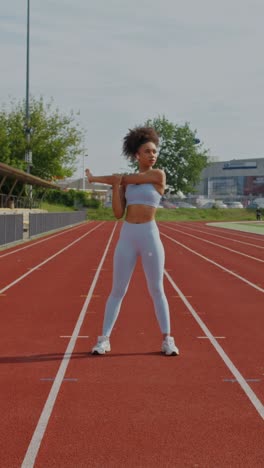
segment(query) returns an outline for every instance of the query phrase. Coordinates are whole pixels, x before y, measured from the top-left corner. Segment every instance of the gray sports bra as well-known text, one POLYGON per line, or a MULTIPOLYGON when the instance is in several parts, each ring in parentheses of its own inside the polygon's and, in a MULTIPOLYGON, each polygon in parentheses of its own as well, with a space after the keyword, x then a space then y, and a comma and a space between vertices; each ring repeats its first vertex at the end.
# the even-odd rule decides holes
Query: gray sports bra
POLYGON ((152 184, 149 183, 145 184, 128 184, 126 188, 125 196, 126 200, 126 206, 138 204, 151 206, 158 207, 161 199, 161 195, 155 188, 152 184))

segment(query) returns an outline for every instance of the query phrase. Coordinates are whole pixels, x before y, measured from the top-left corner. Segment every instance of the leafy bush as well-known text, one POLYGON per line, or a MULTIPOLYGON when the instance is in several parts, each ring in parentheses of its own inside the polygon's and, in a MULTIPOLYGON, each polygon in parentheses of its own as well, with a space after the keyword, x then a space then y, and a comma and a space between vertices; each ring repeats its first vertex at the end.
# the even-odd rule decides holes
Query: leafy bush
POLYGON ((66 191, 58 190, 49 190, 45 195, 45 201, 55 204, 63 205, 65 206, 78 208, 85 207, 100 208, 101 204, 100 200, 94 198, 90 198, 90 195, 83 191, 70 190, 66 191))

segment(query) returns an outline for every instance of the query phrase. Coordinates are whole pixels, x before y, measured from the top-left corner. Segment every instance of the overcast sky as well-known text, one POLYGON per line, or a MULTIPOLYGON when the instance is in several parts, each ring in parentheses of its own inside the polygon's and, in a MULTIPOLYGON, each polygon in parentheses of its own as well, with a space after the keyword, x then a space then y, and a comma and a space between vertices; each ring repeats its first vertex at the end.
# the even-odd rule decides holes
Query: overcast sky
MULTIPOLYGON (((36 97, 42 95, 47 102, 52 96, 56 104, 63 113, 80 111, 79 123, 87 131, 86 142, 88 156, 85 163, 94 173, 101 174, 116 172, 126 168, 126 163, 121 154, 122 139, 129 128, 144 123, 146 119, 163 115, 171 121, 181 125, 187 121, 213 157, 222 160, 263 157, 264 62, 263 55, 264 33, 264 0, 258 0, 31 0, 30 93, 36 97)), ((8 103, 11 97, 19 100, 25 97, 26 79, 26 20, 27 0, 1 0, 0 37, 1 72, 0 103, 8 103)), ((76 174, 81 175, 82 159, 76 174)))

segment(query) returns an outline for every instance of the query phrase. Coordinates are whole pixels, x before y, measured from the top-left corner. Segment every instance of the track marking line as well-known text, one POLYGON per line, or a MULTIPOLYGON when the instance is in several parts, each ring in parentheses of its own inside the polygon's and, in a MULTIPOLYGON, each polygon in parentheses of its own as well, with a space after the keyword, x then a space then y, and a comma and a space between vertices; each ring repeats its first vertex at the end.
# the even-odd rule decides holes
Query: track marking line
POLYGON ((39 268, 31 267, 33 268, 29 267, 25 269, 29 271, 33 270, 38 271, 43 271, 41 270, 43 269, 39 268))
POLYGON ((21 281, 29 275, 40 268, 40 267, 44 265, 62 253, 81 240, 89 234, 98 228, 103 224, 103 222, 98 225, 83 235, 72 242, 62 249, 60 250, 55 254, 49 257, 44 261, 32 268, 26 273, 21 276, 11 283, 2 289, 0 290, 0 294, 1 294, 15 285, 21 281))
MULTIPOLYGON (((83 339, 81 338, 89 338, 89 337, 88 335, 84 336, 86 335, 78 335, 80 336, 75 337, 79 339, 79 338, 83 339)), ((71 335, 61 335, 60 338, 70 338, 73 336, 71 335)))
MULTIPOLYGON (((65 378, 61 381, 66 382, 76 382, 79 380, 76 378, 65 378)), ((50 377, 46 378, 40 378, 40 381, 55 381, 55 380, 54 376, 53 378, 49 378, 50 377)))
MULTIPOLYGON (((223 382, 227 382, 236 383, 238 382, 237 379, 223 379, 223 382)), ((263 380, 261 379, 245 379, 246 382, 260 382, 263 380)))
MULTIPOLYGON (((201 339, 209 339, 209 337, 207 336, 199 336, 196 338, 201 339)), ((214 336, 215 339, 226 339, 226 337, 222 336, 214 336)))
MULTIPOLYGON (((11 251, 13 252, 8 252, 2 255, 0 253, 0 259, 1 259, 7 256, 14 254, 18 252, 29 248, 34 247, 34 246, 49 240, 54 239, 54 238, 62 235, 77 229, 84 225, 84 222, 83 224, 67 229, 63 230, 63 231, 53 235, 47 235, 44 239, 34 242, 30 243, 30 244, 20 248, 13 250, 11 251)), ((45 235, 45 233, 42 234, 45 235)))
POLYGON ((224 228, 217 226, 211 226, 210 223, 207 223, 202 226, 206 226, 207 230, 206 232, 222 232, 226 234, 234 235, 236 238, 239 237, 245 239, 251 239, 255 241, 262 242, 263 242, 263 238, 257 234, 254 235, 251 231, 251 233, 247 232, 246 234, 245 230, 243 235, 243 231, 231 230, 224 230, 224 228))
POLYGON ((86 299, 84 303, 70 340, 57 373, 49 394, 30 442, 22 464, 20 468, 33 468, 43 438, 59 392, 62 383, 76 343, 77 338, 86 315, 86 311, 98 280, 100 273, 111 243, 117 224, 116 222, 110 236, 104 252, 95 274, 86 299))
POLYGON ((212 334, 193 307, 173 280, 166 270, 164 272, 168 280, 177 293, 181 296, 183 302, 194 318, 204 333, 208 338, 215 349, 224 362, 227 367, 234 376, 237 381, 248 398, 251 402, 262 419, 264 419, 264 407, 262 403, 248 384, 243 376, 240 372, 235 366, 229 357, 222 348, 212 334))
POLYGON ((165 224, 165 228, 175 231, 193 238, 220 248, 242 256, 261 263, 264 263, 264 260, 251 256, 242 252, 240 252, 222 245, 202 238, 186 232, 182 231, 179 230, 166 225, 165 224))
MULTIPOLYGON (((205 234, 209 236, 218 237, 232 242, 239 243, 250 246, 260 249, 264 249, 264 246, 262 246, 246 242, 241 241, 230 237, 222 236, 218 234, 215 234, 210 231, 206 230, 195 229, 185 225, 183 228, 183 229, 187 229, 194 232, 199 232, 203 234, 205 234)), ((177 224, 176 224, 177 227, 183 227, 177 224)), ((164 225, 168 228, 167 224, 162 224, 164 225)))
POLYGON ((179 245, 185 249, 198 256, 208 262, 221 269, 231 275, 244 282, 255 289, 261 292, 262 293, 264 293, 264 289, 257 285, 251 282, 245 278, 241 276, 230 270, 229 270, 218 263, 199 253, 188 247, 180 242, 161 232, 162 235, 170 240, 175 243, 179 245))
MULTIPOLYGON (((178 295, 174 295, 170 297, 176 298, 180 298, 180 296, 178 295)), ((184 296, 187 298, 192 298, 192 296, 184 296)), ((165 270, 168 271, 170 270, 165 270)))
MULTIPOLYGON (((95 298, 102 297, 99 295, 94 295, 91 297, 95 298)), ((85 298, 83 297, 87 297, 87 295, 81 295, 80 297, 85 298)))

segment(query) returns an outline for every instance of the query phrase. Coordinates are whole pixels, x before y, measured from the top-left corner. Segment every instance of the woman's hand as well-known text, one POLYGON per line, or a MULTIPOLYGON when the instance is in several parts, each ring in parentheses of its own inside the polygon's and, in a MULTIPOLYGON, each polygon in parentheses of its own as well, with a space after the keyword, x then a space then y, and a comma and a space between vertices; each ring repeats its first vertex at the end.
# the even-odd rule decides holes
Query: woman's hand
POLYGON ((103 176, 94 176, 89 169, 86 169, 85 172, 89 183, 101 183, 113 186, 117 186, 121 185, 123 176, 122 174, 115 174, 103 176))
POLYGON ((89 183, 91 183, 94 181, 92 180, 93 178, 91 171, 87 168, 85 171, 85 173, 89 183))

